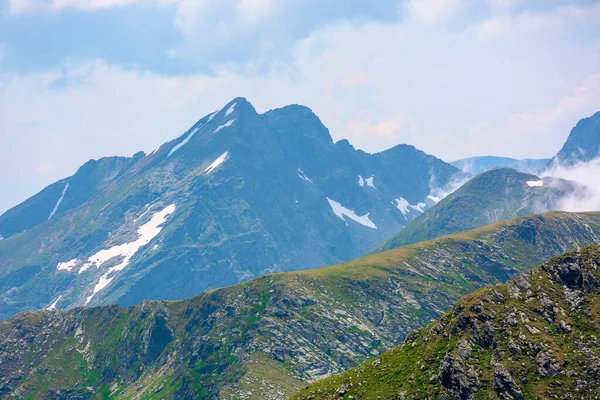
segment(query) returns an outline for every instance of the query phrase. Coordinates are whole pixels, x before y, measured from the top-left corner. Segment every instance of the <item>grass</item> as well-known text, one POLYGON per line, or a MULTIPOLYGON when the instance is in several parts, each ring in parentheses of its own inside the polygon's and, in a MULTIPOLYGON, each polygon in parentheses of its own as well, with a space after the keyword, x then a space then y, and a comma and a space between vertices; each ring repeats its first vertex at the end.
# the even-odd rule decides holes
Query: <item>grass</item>
MULTIPOLYGON (((338 389, 346 384, 349 389, 343 398, 375 399, 380 398, 394 398, 401 392, 409 399, 439 398, 445 390, 439 384, 438 373, 442 361, 447 353, 456 355, 458 342, 464 341, 471 343, 472 353, 465 361, 465 370, 471 365, 478 374, 478 386, 474 399, 498 398, 494 385, 495 364, 499 362, 507 368, 526 399, 565 398, 565 394, 579 393, 580 398, 591 398, 600 393, 600 382, 593 368, 586 367, 586 357, 581 357, 581 346, 576 342, 587 338, 596 344, 592 351, 600 355, 600 344, 597 339, 600 328, 600 305, 597 293, 587 294, 582 307, 588 318, 576 318, 581 311, 572 310, 565 300, 563 286, 540 268, 529 274, 532 294, 528 295, 523 292, 520 299, 512 297, 506 285, 487 287, 465 296, 458 302, 454 309, 426 328, 413 332, 402 345, 383 354, 376 362, 367 362, 340 375, 317 382, 297 395, 293 399, 338 399, 338 389), (467 321, 478 321, 479 312, 473 307, 483 304, 484 314, 493 316, 491 322, 495 329, 494 338, 496 346, 477 345, 478 333, 471 327, 458 324, 460 318, 468 317, 467 321), (547 377, 540 376, 535 362, 536 353, 531 346, 541 344, 543 352, 549 352, 553 361, 565 368, 573 371, 573 376, 563 373, 547 377), (555 321, 547 321, 540 313, 543 297, 549 297, 560 311, 555 321), (519 321, 515 327, 504 328, 505 315, 514 308, 518 311, 519 321), (573 334, 566 334, 557 330, 558 318, 572 325, 573 334), (521 347, 521 355, 512 355, 508 348, 509 337, 521 347), (577 380, 588 379, 586 387, 575 389, 577 380), (524 325, 536 327, 540 332, 530 333, 524 325), (497 297, 496 293, 501 293, 503 300, 497 297), (524 322, 522 315, 529 320, 524 322)), ((581 250, 581 260, 593 259, 596 265, 587 265, 587 270, 592 273, 600 280, 600 259, 600 245, 581 250)), ((547 265, 556 266, 572 260, 561 256, 549 261, 547 265)))

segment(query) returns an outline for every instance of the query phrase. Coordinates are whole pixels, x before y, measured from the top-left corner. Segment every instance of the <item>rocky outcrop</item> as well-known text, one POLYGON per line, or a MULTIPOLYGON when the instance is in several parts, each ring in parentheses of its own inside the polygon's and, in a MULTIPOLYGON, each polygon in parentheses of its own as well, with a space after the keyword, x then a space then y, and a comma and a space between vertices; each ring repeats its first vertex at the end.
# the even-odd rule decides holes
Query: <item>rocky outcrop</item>
POLYGON ((381 355, 379 368, 371 368, 372 363, 366 363, 348 372, 316 383, 300 393, 294 399, 335 399, 330 388, 353 382, 361 382, 349 389, 346 396, 363 399, 394 398, 400 392, 402 399, 440 398, 447 399, 499 398, 505 400, 532 398, 589 399, 600 397, 600 310, 597 306, 597 298, 600 294, 600 246, 592 246, 554 258, 531 272, 510 280, 507 284, 487 287, 462 298, 451 311, 426 328, 410 334, 402 345, 381 355))
POLYGON ((494 389, 500 398, 504 400, 518 400, 523 399, 523 393, 513 379, 509 371, 500 363, 496 363, 494 367, 494 389))
POLYGON ((474 398, 479 385, 478 375, 473 366, 465 365, 465 360, 460 354, 456 356, 447 353, 441 364, 439 372, 439 380, 440 384, 447 392, 451 397, 463 400, 470 400, 474 398))

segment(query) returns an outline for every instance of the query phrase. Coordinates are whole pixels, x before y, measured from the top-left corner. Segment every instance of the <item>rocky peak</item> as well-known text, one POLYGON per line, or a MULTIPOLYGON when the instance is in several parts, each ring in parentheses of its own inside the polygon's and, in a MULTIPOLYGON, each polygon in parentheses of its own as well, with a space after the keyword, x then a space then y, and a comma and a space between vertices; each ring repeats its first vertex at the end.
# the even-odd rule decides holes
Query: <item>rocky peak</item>
POLYGON ((551 161, 549 167, 559 164, 564 165, 572 165, 581 162, 588 162, 600 156, 600 111, 589 117, 581 119, 571 131, 563 147, 551 161))

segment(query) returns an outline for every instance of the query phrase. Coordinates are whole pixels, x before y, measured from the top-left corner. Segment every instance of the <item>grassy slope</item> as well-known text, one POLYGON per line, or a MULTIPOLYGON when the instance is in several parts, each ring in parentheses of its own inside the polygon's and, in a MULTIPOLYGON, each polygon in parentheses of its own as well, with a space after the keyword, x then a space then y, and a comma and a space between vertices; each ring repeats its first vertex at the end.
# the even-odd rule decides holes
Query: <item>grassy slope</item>
POLYGON ((322 269, 273 275, 215 291, 181 302, 149 302, 125 309, 112 306, 56 312, 22 314, 0 325, 0 388, 17 389, 31 398, 50 398, 52 391, 72 390, 85 398, 93 392, 92 398, 200 398, 220 395, 224 398, 239 398, 244 391, 254 390, 254 398, 271 398, 292 393, 305 381, 341 371, 369 359, 398 344, 410 330, 426 325, 451 307, 458 298, 486 284, 499 283, 569 248, 597 242, 600 231, 600 213, 577 214, 551 213, 543 216, 520 218, 471 231, 421 243, 322 269))
POLYGON ((460 398, 493 399, 501 398, 508 391, 494 383, 499 364, 508 370, 517 388, 508 398, 596 398, 600 393, 600 343, 597 338, 600 328, 600 246, 590 246, 578 252, 568 253, 550 260, 543 266, 525 275, 529 288, 518 285, 514 279, 509 284, 486 287, 464 297, 454 306, 453 310, 425 328, 412 332, 403 344, 374 360, 352 369, 340 375, 316 382, 292 399, 387 399, 460 398), (443 366, 448 359, 459 360, 452 373, 457 377, 472 367, 477 379, 467 377, 465 382, 477 382, 471 389, 462 382, 444 383, 443 366), (579 282, 568 283, 573 270, 561 268, 577 265, 584 271, 582 280, 592 283, 586 287, 579 282), (549 370, 542 360, 544 355, 548 355, 555 370, 549 370), (576 293, 581 302, 574 306, 569 293, 576 293), (469 356, 464 356, 464 348, 469 348, 469 356), (510 314, 517 318, 510 324, 510 314), (561 329, 561 321, 569 327, 561 329), (455 392, 462 390, 462 395, 455 392))
POLYGON ((497 221, 533 213, 541 209, 547 209, 552 205, 552 200, 561 190, 544 187, 537 187, 531 188, 526 185, 527 181, 539 180, 536 176, 505 168, 486 172, 477 176, 410 223, 400 232, 377 248, 376 251, 382 251, 429 239, 484 226, 497 221))

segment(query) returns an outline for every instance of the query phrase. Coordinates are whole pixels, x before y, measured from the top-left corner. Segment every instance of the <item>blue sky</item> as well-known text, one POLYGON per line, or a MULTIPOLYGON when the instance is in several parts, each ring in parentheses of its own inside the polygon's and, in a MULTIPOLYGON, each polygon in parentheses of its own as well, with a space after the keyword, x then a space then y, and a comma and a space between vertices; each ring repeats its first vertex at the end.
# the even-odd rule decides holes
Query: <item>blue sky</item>
POLYGON ((246 97, 260 112, 295 102, 311 107, 329 128, 334 139, 348 138, 356 147, 373 152, 406 142, 448 161, 469 156, 491 154, 516 157, 548 157, 557 152, 576 121, 600 110, 600 1, 523 0, 285 0, 0 0, 0 170, 0 213, 50 183, 71 174, 88 159, 111 155, 130 155, 139 150, 149 151, 179 134, 201 117, 240 95, 246 97))

